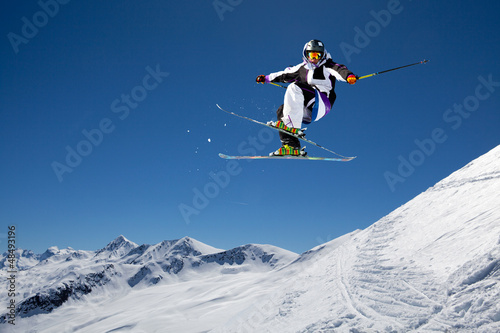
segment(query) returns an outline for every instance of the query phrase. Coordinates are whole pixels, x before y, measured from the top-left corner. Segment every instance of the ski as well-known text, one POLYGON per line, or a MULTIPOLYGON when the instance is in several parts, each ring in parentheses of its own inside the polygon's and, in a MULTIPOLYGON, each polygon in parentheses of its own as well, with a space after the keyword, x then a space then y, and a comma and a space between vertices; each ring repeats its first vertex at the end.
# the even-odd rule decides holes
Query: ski
POLYGON ((349 157, 341 155, 310 140, 303 137, 298 136, 279 128, 273 126, 263 122, 244 116, 235 113, 224 109, 220 106, 217 103, 216 106, 221 110, 227 113, 250 121, 275 130, 288 134, 297 138, 301 140, 331 153, 338 156, 339 157, 338 159, 346 160, 348 161, 353 159, 357 157, 356 156, 352 157, 349 157))
POLYGON ((252 160, 253 159, 280 159, 303 160, 308 160, 327 161, 346 162, 355 158, 353 157, 346 158, 324 157, 299 156, 288 155, 280 156, 235 156, 227 155, 219 152, 219 157, 230 160, 235 159, 241 160, 246 159, 252 160))

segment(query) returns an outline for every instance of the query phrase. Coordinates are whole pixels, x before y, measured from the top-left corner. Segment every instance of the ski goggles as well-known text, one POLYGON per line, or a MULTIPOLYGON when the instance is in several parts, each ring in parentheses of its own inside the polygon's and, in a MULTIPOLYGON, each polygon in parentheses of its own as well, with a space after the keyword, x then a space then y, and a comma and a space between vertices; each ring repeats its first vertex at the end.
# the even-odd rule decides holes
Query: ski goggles
POLYGON ((318 52, 312 51, 307 53, 309 59, 321 59, 323 55, 322 52, 318 52))

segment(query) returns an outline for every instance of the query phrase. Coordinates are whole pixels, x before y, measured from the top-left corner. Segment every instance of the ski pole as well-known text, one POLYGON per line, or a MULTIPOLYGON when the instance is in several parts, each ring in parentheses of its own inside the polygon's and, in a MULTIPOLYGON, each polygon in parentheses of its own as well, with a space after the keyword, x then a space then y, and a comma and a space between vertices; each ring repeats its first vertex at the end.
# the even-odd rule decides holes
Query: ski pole
MULTIPOLYGON (((419 62, 406 65, 390 69, 362 76, 357 78, 358 80, 374 76, 392 71, 420 64, 424 64, 430 61, 424 59, 424 60, 419 62)), ((287 87, 283 85, 278 84, 273 82, 269 82, 270 84, 286 89, 287 87)))
POLYGON ((269 83, 278 87, 281 87, 285 89, 288 87, 282 85, 271 82, 269 82, 269 83))
POLYGON ((360 77, 357 79, 362 79, 378 75, 384 73, 400 69, 407 67, 416 65, 420 64, 424 64, 428 62, 430 60, 424 60, 419 62, 398 67, 387 70, 382 71, 366 75, 360 77))

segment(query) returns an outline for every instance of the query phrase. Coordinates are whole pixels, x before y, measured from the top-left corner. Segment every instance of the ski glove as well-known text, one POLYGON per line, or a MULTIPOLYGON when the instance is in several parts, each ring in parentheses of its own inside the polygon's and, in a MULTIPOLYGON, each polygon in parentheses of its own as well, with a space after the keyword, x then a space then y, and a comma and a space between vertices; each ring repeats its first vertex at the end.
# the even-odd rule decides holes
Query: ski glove
POLYGON ((262 83, 263 85, 266 81, 266 76, 264 75, 259 75, 258 77, 257 75, 256 82, 258 83, 262 83))
POLYGON ((347 77, 347 82, 352 85, 356 83, 357 79, 358 78, 354 75, 352 74, 347 77))

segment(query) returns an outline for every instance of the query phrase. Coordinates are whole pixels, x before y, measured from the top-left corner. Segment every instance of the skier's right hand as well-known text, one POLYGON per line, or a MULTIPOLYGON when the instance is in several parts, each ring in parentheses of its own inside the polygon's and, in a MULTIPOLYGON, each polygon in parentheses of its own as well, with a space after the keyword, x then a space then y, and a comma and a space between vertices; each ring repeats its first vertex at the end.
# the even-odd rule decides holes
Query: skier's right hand
POLYGON ((258 83, 262 83, 263 85, 266 81, 266 76, 264 75, 259 75, 258 77, 257 75, 256 82, 258 83))

